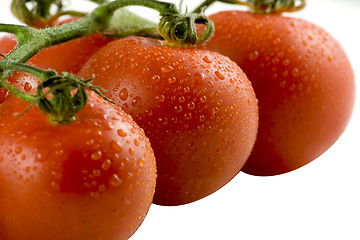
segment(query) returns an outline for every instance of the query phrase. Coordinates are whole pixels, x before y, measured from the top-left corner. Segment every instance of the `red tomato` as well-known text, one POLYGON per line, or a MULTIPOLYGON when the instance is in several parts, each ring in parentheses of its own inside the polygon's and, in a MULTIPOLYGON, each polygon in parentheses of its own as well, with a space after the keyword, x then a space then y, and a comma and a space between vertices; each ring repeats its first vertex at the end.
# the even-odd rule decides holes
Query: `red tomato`
POLYGON ((238 173, 248 157, 255 141, 258 124, 258 115, 257 102, 251 85, 246 76, 236 64, 219 54, 203 50, 187 49, 165 46, 163 42, 157 40, 132 37, 112 42, 93 55, 78 74, 82 77, 87 78, 95 74, 94 85, 100 85, 107 90, 106 95, 122 106, 123 110, 133 116, 136 122, 144 129, 152 144, 156 156, 158 175, 154 203, 164 205, 177 205, 192 202, 202 198, 214 192, 223 186, 238 173))
POLYGON ((298 168, 310 162, 322 154, 337 140, 344 130, 352 113, 355 92, 353 71, 346 55, 339 43, 323 29, 313 24, 300 19, 289 18, 278 15, 255 15, 249 12, 235 11, 227 11, 210 16, 216 27, 215 35, 205 44, 205 48, 215 51, 227 56, 238 64, 244 71, 252 83, 259 102, 259 128, 258 137, 253 151, 242 171, 255 175, 274 175, 288 172, 298 168))
POLYGON ((89 103, 76 115, 76 121, 65 125, 56 125, 50 122, 36 106, 18 118, 13 117, 28 107, 26 103, 12 96, 0 105, 0 176, 0 240, 46 239, 75 239, 79 240, 84 239, 128 239, 137 229, 143 220, 151 204, 155 188, 156 169, 154 155, 148 140, 135 122, 118 107, 105 101, 93 93, 89 93, 89 103))
MULTIPOLYGON (((110 38, 107 38, 99 34, 94 34, 92 35, 72 40, 68 42, 53 46, 42 50, 28 61, 28 63, 37 67, 45 69, 54 69, 60 74, 63 72, 77 73, 90 56, 100 48, 114 39, 110 38)), ((29 91, 35 87, 39 81, 37 78, 31 77, 27 74, 21 73, 16 73, 17 76, 9 78, 8 81, 17 88, 23 91, 29 91), (22 80, 26 78, 26 82, 22 80)), ((16 44, 15 36, 8 34, 2 36, 0 39, 0 53, 7 55, 15 48, 16 44)), ((60 19, 54 22, 54 25, 59 25, 79 19, 75 17, 67 17, 69 18, 60 19)), ((7 90, 0 88, 0 103, 6 99, 9 94, 7 90)))

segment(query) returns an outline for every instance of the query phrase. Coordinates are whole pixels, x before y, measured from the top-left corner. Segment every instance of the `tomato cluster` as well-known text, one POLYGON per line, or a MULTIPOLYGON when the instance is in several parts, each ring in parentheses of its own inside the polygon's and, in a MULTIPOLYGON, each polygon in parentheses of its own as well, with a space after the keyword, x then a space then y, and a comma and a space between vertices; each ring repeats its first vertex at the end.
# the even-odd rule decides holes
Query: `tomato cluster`
MULTIPOLYGON (((215 35, 202 46, 183 48, 166 46, 163 41, 138 37, 128 37, 115 40, 96 34, 45 49, 28 61, 30 65, 75 73, 84 80, 95 76, 92 82, 106 89, 105 95, 117 104, 113 104, 89 91, 89 103, 77 114, 74 122, 59 126, 49 121, 38 108, 33 107, 19 117, 13 118, 25 110, 27 105, 3 89, 0 93, 0 239, 128 239, 140 225, 152 203, 163 205, 181 205, 201 199, 220 189, 240 171, 255 175, 274 175, 289 172, 310 162, 327 150, 342 133, 350 117, 354 101, 354 78, 350 63, 338 42, 321 28, 305 21, 276 15, 257 16, 247 11, 219 12, 211 17, 216 27, 215 35)), ((14 87, 27 92, 32 92, 40 80, 26 73, 16 72, 8 80, 14 87)), ((16 46, 16 39, 9 35, 1 38, 0 51, 4 56, 16 46)))

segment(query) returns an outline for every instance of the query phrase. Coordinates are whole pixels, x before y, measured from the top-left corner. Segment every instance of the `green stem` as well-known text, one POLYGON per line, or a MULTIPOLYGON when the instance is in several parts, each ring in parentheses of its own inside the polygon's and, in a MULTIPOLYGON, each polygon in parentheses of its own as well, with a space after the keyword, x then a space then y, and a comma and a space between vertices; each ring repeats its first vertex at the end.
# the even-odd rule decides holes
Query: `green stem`
MULTIPOLYGON (((104 8, 104 12, 105 11, 111 15, 113 12, 120 8, 128 6, 140 6, 147 7, 153 9, 157 11, 162 15, 167 14, 179 14, 179 10, 177 8, 175 4, 166 2, 147 0, 123 0, 119 1, 114 1, 102 6, 98 7, 92 14, 96 14, 99 11, 103 11, 99 9, 104 8)), ((101 16, 104 17, 103 13, 101 16)))
MULTIPOLYGON (((37 30, 20 26, 0 24, 0 31, 7 32, 15 34, 17 39, 20 44, 9 55, 5 57, 4 61, 19 62, 23 63, 28 60, 41 49, 67 41, 73 39, 89 35, 98 32, 113 32, 116 27, 111 20, 114 16, 114 12, 120 8, 132 5, 142 6, 152 8, 160 12, 160 14, 174 13, 178 13, 175 5, 170 3, 148 0, 118 0, 98 7, 89 15, 84 17, 79 20, 55 27, 42 29, 37 30)), ((154 23, 148 21, 126 11, 122 11, 120 15, 126 15, 127 21, 122 21, 121 29, 117 31, 119 32, 123 29, 127 29, 127 34, 131 28, 131 33, 140 32, 144 32, 144 30, 151 30, 151 35, 154 35, 154 23), (141 24, 134 24, 132 20, 137 20, 141 24)))
POLYGON ((0 62, 0 69, 7 69, 15 71, 19 71, 26 72, 38 78, 42 81, 43 81, 57 75, 57 72, 53 70, 47 70, 38 68, 33 66, 15 62, 1 61, 0 62))

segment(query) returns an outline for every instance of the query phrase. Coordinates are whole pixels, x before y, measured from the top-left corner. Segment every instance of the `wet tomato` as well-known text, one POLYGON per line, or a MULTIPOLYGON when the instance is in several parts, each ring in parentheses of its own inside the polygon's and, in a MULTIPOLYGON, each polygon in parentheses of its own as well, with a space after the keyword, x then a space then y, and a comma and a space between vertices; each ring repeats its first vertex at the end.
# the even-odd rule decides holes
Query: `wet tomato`
MULTIPOLYGON (((94 35, 87 36, 47 48, 42 50, 28 61, 27 63, 34 66, 45 69, 52 69, 56 71, 60 74, 63 72, 77 73, 83 65, 92 54, 112 40, 112 38, 107 38, 99 34, 92 34, 94 35)), ((24 91, 28 91, 36 87, 38 80, 35 78, 23 73, 15 73, 20 76, 12 77, 7 81, 20 90, 24 91), (26 79, 26 81, 22 80, 26 79)), ((14 49, 17 43, 14 35, 7 34, 0 37, 0 53, 7 55, 14 49)), ((56 20, 53 25, 59 25, 79 19, 75 17, 68 17, 66 18, 56 20)), ((6 90, 0 87, 0 103, 4 101, 10 93, 6 90)))
POLYGON ((100 239, 128 239, 137 229, 143 220, 152 202, 155 189, 156 171, 154 155, 149 142, 141 128, 117 106, 105 101, 93 93, 89 93, 89 103, 78 113, 74 122, 62 125, 54 125, 43 115, 37 107, 33 107, 20 117, 13 117, 23 112, 28 104, 12 96, 0 105, 0 186, 0 240, 19 239, 100 239))
POLYGON ((258 124, 258 117, 257 100, 249 80, 237 65, 222 55, 204 50, 192 49, 187 49, 165 46, 162 41, 135 37, 130 37, 111 42, 94 54, 79 72, 80 77, 87 78, 95 74, 93 85, 100 85, 107 90, 105 94, 119 104, 123 110, 133 116, 134 120, 143 128, 150 140, 156 156, 158 175, 154 203, 164 205, 177 205, 192 202, 202 198, 214 192, 223 186, 238 173, 248 157, 255 141, 258 124))
POLYGON ((220 53, 235 61, 244 71, 252 83, 259 102, 259 132, 252 154, 243 169, 244 172, 255 175, 273 175, 285 173, 298 168, 310 162, 322 154, 337 140, 344 130, 352 113, 355 92, 353 72, 349 61, 344 51, 338 42, 328 33, 323 29, 307 21, 276 15, 255 15, 249 12, 235 11, 225 11, 210 16, 216 26, 215 34, 203 47, 220 53))

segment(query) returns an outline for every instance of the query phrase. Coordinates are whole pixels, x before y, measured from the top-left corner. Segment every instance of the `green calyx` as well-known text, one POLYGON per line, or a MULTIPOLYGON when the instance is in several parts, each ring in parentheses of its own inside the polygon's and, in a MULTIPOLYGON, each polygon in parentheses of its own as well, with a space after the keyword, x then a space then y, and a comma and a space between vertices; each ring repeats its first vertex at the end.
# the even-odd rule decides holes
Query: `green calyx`
POLYGON ((200 44, 206 41, 213 33, 214 29, 214 25, 212 21, 207 18, 204 14, 190 13, 186 13, 184 14, 164 14, 160 20, 158 26, 158 30, 160 34, 166 41, 168 45, 172 46, 183 47, 187 47, 193 45, 200 44), (201 24, 206 26, 205 31, 200 35, 197 34, 196 24, 201 24))
POLYGON ((92 79, 84 80, 68 73, 64 73, 59 76, 54 71, 54 75, 43 81, 37 86, 36 97, 32 104, 36 104, 43 113, 47 115, 49 120, 57 124, 66 124, 75 120, 75 114, 87 105, 88 96, 86 90, 86 88, 96 92, 108 101, 112 101, 103 96, 99 90, 99 88, 89 84, 92 79))
POLYGON ((42 112, 46 115, 50 121, 56 124, 65 124, 70 123, 76 119, 75 116, 87 103, 88 97, 86 89, 93 91, 108 101, 115 103, 104 96, 101 92, 99 87, 94 86, 89 82, 93 79, 84 80, 73 75, 65 72, 60 75, 54 70, 46 70, 20 63, 4 62, 0 62, 0 69, 4 69, 21 71, 29 73, 39 78, 41 82, 38 85, 36 89, 36 94, 30 94, 19 91, 20 90, 14 91, 13 87, 5 81, 0 81, 0 86, 11 91, 14 95, 23 100, 31 103, 29 106, 20 116, 25 113, 28 109, 34 105, 37 105, 42 112))

